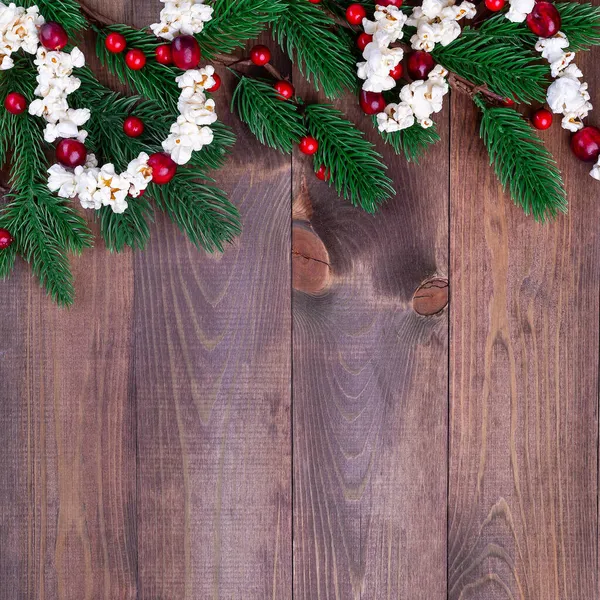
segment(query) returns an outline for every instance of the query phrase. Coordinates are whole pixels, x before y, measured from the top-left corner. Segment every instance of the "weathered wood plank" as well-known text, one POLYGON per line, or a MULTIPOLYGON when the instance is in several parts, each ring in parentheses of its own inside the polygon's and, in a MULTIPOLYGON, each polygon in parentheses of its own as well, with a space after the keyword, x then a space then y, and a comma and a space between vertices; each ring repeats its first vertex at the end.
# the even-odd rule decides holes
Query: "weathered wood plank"
MULTIPOLYGON (((264 149, 228 111, 234 78, 223 69, 224 86, 216 97, 219 117, 233 125, 240 138, 226 166, 216 177, 242 212, 244 229, 241 239, 221 256, 209 256, 193 248, 175 226, 158 217, 153 239, 145 253, 136 255, 136 346, 134 372, 138 402, 139 461, 139 599, 204 598, 291 599, 291 425, 290 358, 291 326, 289 253, 290 243, 290 159, 264 149)), ((136 6, 135 23, 141 25, 156 17, 154 4, 136 6)))
MULTIPOLYGON (((323 183, 315 178, 310 160, 298 154, 294 161, 294 193, 299 232, 310 230, 315 241, 308 243, 306 232, 294 241, 295 284, 294 305, 294 432, 295 592, 298 599, 335 598, 407 598, 432 600, 446 597, 447 312, 431 317, 418 316, 412 306, 412 296, 424 280, 435 275, 447 276, 448 222, 448 112, 438 119, 443 140, 418 167, 385 151, 399 193, 374 218, 343 202, 323 183)), ((367 118, 351 107, 357 103, 349 97, 341 104, 356 122, 360 122, 373 140, 378 139, 367 118)), ((301 84, 298 91, 306 93, 309 86, 301 84)))
MULTIPOLYGON (((449 597, 453 599, 514 598, 536 600, 597 597, 597 557, 598 327, 600 254, 598 244, 600 226, 597 184, 588 176, 589 166, 578 163, 568 150, 568 135, 557 122, 544 136, 563 168, 570 200, 570 213, 545 226, 528 219, 499 188, 478 140, 476 114, 465 97, 455 97, 453 104, 451 160, 451 286, 453 293, 451 325, 451 436, 449 497, 449 597)), ((581 57, 587 81, 599 80, 600 68, 581 57)), ((592 83, 592 98, 600 92, 598 84, 592 83)))

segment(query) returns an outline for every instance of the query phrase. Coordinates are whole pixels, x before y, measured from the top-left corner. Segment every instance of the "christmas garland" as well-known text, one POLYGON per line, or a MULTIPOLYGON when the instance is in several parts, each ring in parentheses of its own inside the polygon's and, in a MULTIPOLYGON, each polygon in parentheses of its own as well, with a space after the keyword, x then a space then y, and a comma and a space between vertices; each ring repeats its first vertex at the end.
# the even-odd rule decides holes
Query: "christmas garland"
POLYGON ((0 278, 8 277, 18 254, 28 261, 54 300, 63 305, 73 303, 74 291, 68 256, 92 246, 92 233, 76 205, 95 211, 106 246, 112 251, 146 246, 155 209, 164 211, 197 247, 219 252, 240 233, 239 213, 215 184, 210 171, 221 168, 235 139, 230 129, 217 120, 215 99, 222 82, 211 63, 226 66, 237 75, 231 107, 261 143, 288 154, 296 148, 313 159, 315 174, 353 204, 371 212, 395 193, 381 157, 354 124, 329 104, 306 104, 272 64, 270 48, 257 44, 244 56, 237 52, 268 27, 307 79, 330 100, 349 92, 357 93, 361 108, 394 151, 415 162, 438 137, 433 119, 450 90, 468 94, 481 112, 480 134, 499 179, 524 211, 542 221, 566 209, 566 197, 560 171, 534 130, 550 128, 554 114, 562 115, 561 125, 572 134, 571 147, 578 158, 595 163, 590 175, 600 181, 600 130, 582 123, 592 108, 584 77, 574 62, 575 53, 600 43, 600 9, 588 4, 522 0, 486 0, 478 4, 465 0, 425 0, 404 5, 401 0, 355 3, 342 0, 164 0, 158 21, 144 30, 116 24, 77 0, 23 0, 0 7, 0 92, 6 110, 0 113, 0 160, 9 167, 4 205, 0 206, 0 278), (96 50, 102 64, 131 89, 131 95, 122 95, 103 86, 87 66, 82 52, 72 43, 90 24, 97 38, 96 50), (255 67, 263 67, 265 76, 252 77, 255 67))

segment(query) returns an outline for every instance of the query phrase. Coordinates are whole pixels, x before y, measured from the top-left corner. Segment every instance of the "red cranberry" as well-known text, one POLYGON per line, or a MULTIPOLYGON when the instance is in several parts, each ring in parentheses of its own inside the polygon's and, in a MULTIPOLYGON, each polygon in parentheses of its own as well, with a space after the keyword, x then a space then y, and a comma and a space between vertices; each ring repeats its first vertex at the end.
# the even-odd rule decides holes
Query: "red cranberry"
POLYGON ((382 93, 365 91, 366 90, 361 90, 359 98, 361 108, 365 114, 370 115, 378 114, 385 109, 386 103, 382 93))
POLYGON ((549 2, 541 0, 536 3, 531 13, 527 15, 526 21, 529 28, 534 34, 540 37, 547 38, 551 37, 557 34, 561 26, 561 17, 555 5, 549 2))
POLYGON ((535 128, 539 130, 546 130, 551 126, 553 121, 553 117, 552 113, 548 110, 543 108, 538 110, 533 114, 532 118, 532 122, 535 128))
POLYGON ((0 229, 0 250, 3 250, 8 248, 13 242, 14 241, 9 231, 5 229, 1 228, 0 229))
POLYGON ((251 49, 250 54, 250 58, 253 63, 258 66, 263 66, 270 62, 271 58, 271 53, 270 49, 266 46, 262 45, 256 45, 251 49))
POLYGON ((346 13, 346 18, 348 22, 352 25, 357 25, 361 24, 363 20, 366 16, 366 9, 361 4, 355 3, 347 7, 346 13))
POLYGON ((371 43, 373 39, 373 36, 364 32, 362 32, 357 38, 356 44, 359 49, 359 50, 363 51, 369 43, 371 43))
POLYGON ((155 52, 156 59, 158 63, 165 65, 169 65, 173 63, 173 59, 172 52, 170 44, 163 44, 156 47, 155 52))
POLYGON ((59 143, 56 149, 56 158, 63 166, 73 168, 84 165, 87 157, 87 151, 83 143, 74 139, 62 139, 59 143))
POLYGON ((27 100, 21 93, 13 92, 8 94, 5 100, 4 105, 7 111, 12 114, 17 115, 22 113, 26 110, 27 106, 27 100))
POLYGON ((571 139, 571 148, 576 157, 581 160, 587 162, 592 162, 596 160, 600 154, 600 130, 595 127, 588 126, 575 133, 571 139))
POLYGON ((309 155, 314 155, 318 150, 319 146, 318 141, 314 138, 310 136, 306 136, 301 138, 299 146, 300 151, 304 154, 309 155))
POLYGON ((415 51, 408 56, 407 69, 410 76, 413 80, 424 80, 435 66, 435 63, 430 53, 423 51, 415 51))
POLYGON ((274 85, 275 89, 281 97, 280 99, 285 100, 292 98, 295 92, 294 86, 290 83, 284 80, 280 80, 274 85))
POLYGON ((381 6, 390 6, 401 7, 403 3, 403 0, 379 0, 375 3, 381 6))
POLYGON ((330 177, 331 177, 330 170, 328 169, 323 165, 321 165, 315 174, 317 178, 321 180, 322 181, 329 181, 330 177))
POLYGON ((222 81, 220 76, 216 73, 215 72, 212 76, 215 82, 215 83, 212 87, 207 89, 208 92, 213 93, 219 90, 222 84, 222 81))
POLYGON ((403 73, 403 67, 402 63, 398 63, 398 65, 391 70, 389 74, 394 80, 398 80, 402 77, 403 73))
POLYGON ((149 157, 148 164, 152 169, 152 181, 160 186, 171 181, 175 175, 177 170, 177 166, 170 156, 164 153, 155 153, 149 157))
POLYGON ((181 35, 174 39, 171 46, 173 61, 176 67, 185 70, 195 69, 201 61, 201 51, 198 43, 194 36, 190 35, 181 35))
POLYGON ((127 43, 125 38, 122 34, 115 32, 111 32, 107 37, 105 41, 105 45, 108 50, 112 53, 118 54, 123 52, 126 48, 127 43))
POLYGON ((130 116, 125 119, 123 127, 124 133, 129 137, 136 138, 142 135, 145 129, 143 121, 137 117, 133 116, 130 116))
POLYGON ((125 59, 126 63, 130 70, 141 70, 145 66, 147 61, 146 56, 142 50, 136 49, 132 49, 127 52, 125 59))
POLYGON ((59 24, 55 22, 48 22, 40 27, 39 34, 39 40, 44 47, 49 50, 62 50, 68 43, 68 36, 64 28, 59 24))
POLYGON ((505 0, 485 0, 485 5, 488 9, 489 10, 493 12, 497 12, 503 9, 505 5, 505 0))

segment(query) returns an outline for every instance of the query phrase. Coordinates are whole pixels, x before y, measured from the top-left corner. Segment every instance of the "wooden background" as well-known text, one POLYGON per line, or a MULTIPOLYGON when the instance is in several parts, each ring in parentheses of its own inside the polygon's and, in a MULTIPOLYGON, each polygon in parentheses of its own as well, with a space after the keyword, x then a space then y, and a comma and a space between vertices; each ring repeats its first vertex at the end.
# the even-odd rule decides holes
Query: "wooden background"
MULTIPOLYGON (((344 204, 312 175, 310 161, 297 154, 291 159, 262 147, 227 110, 232 85, 220 91, 219 112, 234 128, 240 140, 219 179, 243 214, 244 234, 223 256, 207 256, 194 250, 171 224, 159 217, 147 252, 112 256, 101 246, 72 262, 77 278, 77 302, 73 310, 59 310, 46 298, 26 267, 19 263, 15 277, 1 285, 0 354, 0 599, 302 600, 590 600, 598 598, 598 404, 600 229, 600 188, 568 151, 568 137, 558 124, 543 135, 564 169, 571 212, 544 227, 525 217, 497 185, 476 134, 477 114, 467 99, 455 94, 438 119, 442 140, 417 167, 383 149, 399 192, 374 218, 344 204), (430 278, 449 278, 450 306, 434 316, 418 315, 412 302, 416 289, 430 278)), ((158 18, 159 0, 87 0, 115 20, 143 26, 158 18)), ((599 53, 578 58, 595 99, 600 97, 599 53)), ((310 88, 280 55, 279 66, 292 75, 298 91, 311 98, 310 88)), ((355 120, 361 119, 350 97, 341 104, 355 120)), ((448 291, 438 282, 418 296, 448 291)))

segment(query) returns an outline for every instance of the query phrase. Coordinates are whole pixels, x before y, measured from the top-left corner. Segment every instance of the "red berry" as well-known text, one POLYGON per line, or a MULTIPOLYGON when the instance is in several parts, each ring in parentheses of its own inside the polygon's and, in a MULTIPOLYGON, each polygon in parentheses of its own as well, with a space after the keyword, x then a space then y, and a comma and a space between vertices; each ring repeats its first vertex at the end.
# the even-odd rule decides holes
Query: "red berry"
POLYGON ((394 80, 398 80, 402 77, 403 73, 403 67, 402 63, 398 63, 398 65, 391 70, 389 74, 394 80))
POLYGON ((282 100, 288 100, 294 96, 295 90, 294 86, 290 83, 284 80, 280 80, 274 85, 275 89, 279 94, 282 100))
POLYGON ((122 34, 115 32, 111 32, 107 37, 105 41, 105 45, 108 50, 112 53, 122 53, 126 48, 127 43, 125 38, 122 34))
POLYGON ((201 61, 201 51, 198 43, 194 36, 190 35, 182 35, 175 38, 171 45, 172 55, 175 66, 183 70, 195 69, 201 61))
POLYGON ((382 6, 390 6, 401 7, 403 3, 403 0, 378 0, 375 4, 382 6))
POLYGON ((321 0, 309 0, 310 3, 317 4, 321 2, 321 0))
POLYGON ((6 249, 13 243, 13 239, 9 231, 5 229, 1 228, 0 229, 0 250, 2 250, 6 249))
POLYGON ((263 66, 270 62, 271 58, 271 52, 269 48, 263 45, 256 45, 251 49, 250 54, 250 58, 253 63, 258 66, 263 66))
POLYGON ((508 98, 508 97, 503 99, 502 104, 505 107, 511 108, 515 106, 515 102, 512 98, 508 98))
POLYGON ((546 130, 551 126, 553 121, 553 117, 552 113, 548 110, 543 108, 536 111, 535 112, 532 117, 532 122, 535 128, 539 130, 546 130))
POLYGON ((328 169, 323 165, 321 165, 317 171, 315 172, 317 178, 323 181, 329 181, 330 177, 331 177, 330 170, 328 169))
POLYGON ((561 26, 561 17, 556 7, 551 3, 543 0, 536 3, 531 13, 527 15, 526 21, 529 28, 534 34, 540 37, 547 38, 551 37, 557 34, 561 26))
POLYGON ((304 154, 309 155, 314 155, 318 150, 319 146, 318 141, 314 138, 310 136, 306 136, 301 138, 299 146, 300 151, 304 154))
POLYGON ((362 51, 363 51, 368 44, 372 42, 373 38, 373 36, 364 32, 357 37, 357 39, 356 43, 358 48, 362 51))
POLYGON ((39 40, 44 47, 49 50, 62 50, 68 43, 68 36, 64 28, 59 24, 55 22, 48 22, 40 27, 39 34, 39 40))
POLYGON ((381 112, 385 109, 386 103, 382 93, 361 90, 359 97, 360 106, 364 113, 368 115, 373 115, 381 112))
POLYGON ((131 49, 126 53, 125 59, 127 66, 132 70, 139 70, 143 68, 146 64, 147 59, 143 51, 136 49, 131 49))
POLYGON ((128 137, 136 138, 142 135, 144 131, 145 127, 143 121, 137 117, 133 116, 130 116, 125 119, 123 127, 124 132, 128 137))
POLYGON ((592 162, 596 160, 600 154, 600 130, 595 127, 588 126, 575 133, 571 139, 571 148, 576 157, 581 160, 587 162, 592 162))
POLYGON ((152 181, 160 186, 171 181, 175 175, 177 170, 177 166, 170 156, 164 153, 155 153, 150 156, 148 160, 148 164, 152 169, 152 181))
POLYGON ((423 51, 415 51, 408 56, 407 69, 410 76, 413 80, 424 80, 434 67, 435 63, 430 53, 423 51))
POLYGON ((87 157, 87 151, 84 144, 78 140, 70 139, 62 139, 59 143, 56 149, 56 158, 63 166, 73 168, 84 165, 87 157))
POLYGON ((7 111, 12 114, 17 115, 22 113, 26 110, 27 106, 27 100, 21 93, 13 92, 8 94, 5 100, 4 105, 7 111))
POLYGON ((361 24, 363 20, 366 16, 366 11, 364 7, 360 4, 355 3, 349 6, 346 11, 346 18, 348 22, 352 25, 357 25, 361 24))
POLYGON ((215 81, 215 83, 212 87, 207 89, 208 92, 213 93, 219 90, 222 84, 222 81, 220 76, 216 73, 214 73, 212 77, 215 81))
POLYGON ((485 5, 490 11, 495 12, 499 11, 503 9, 505 5, 505 0, 485 0, 485 5))
POLYGON ((158 63, 165 65, 169 65, 173 63, 173 58, 171 46, 170 44, 163 44, 156 47, 155 52, 155 56, 158 63))

